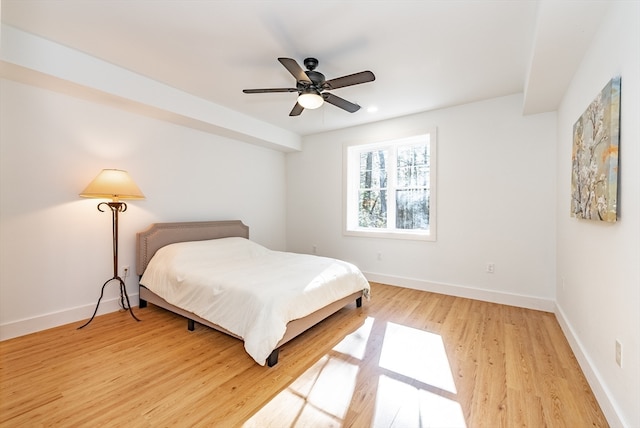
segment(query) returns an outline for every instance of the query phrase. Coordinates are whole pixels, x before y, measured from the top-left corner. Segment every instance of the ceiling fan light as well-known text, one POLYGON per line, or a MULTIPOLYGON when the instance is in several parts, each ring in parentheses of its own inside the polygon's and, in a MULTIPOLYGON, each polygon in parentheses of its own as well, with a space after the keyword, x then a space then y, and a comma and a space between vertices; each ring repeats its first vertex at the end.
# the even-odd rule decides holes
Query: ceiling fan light
POLYGON ((305 92, 298 97, 297 101, 300 105, 306 109, 314 109, 319 108, 323 104, 324 100, 322 96, 314 92, 305 92))

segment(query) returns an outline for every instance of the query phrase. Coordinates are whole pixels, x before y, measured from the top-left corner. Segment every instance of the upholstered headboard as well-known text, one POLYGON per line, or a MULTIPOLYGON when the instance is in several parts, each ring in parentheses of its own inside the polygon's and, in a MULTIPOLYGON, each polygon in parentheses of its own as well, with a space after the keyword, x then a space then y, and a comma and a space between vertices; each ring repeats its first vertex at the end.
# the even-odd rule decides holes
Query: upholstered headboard
POLYGON ((138 276, 142 275, 147 265, 158 249, 170 244, 180 242, 206 240, 230 237, 240 237, 249 238, 249 227, 245 225, 239 220, 233 220, 229 221, 178 222, 170 223, 154 223, 148 229, 137 233, 136 246, 137 257, 136 272, 138 276))

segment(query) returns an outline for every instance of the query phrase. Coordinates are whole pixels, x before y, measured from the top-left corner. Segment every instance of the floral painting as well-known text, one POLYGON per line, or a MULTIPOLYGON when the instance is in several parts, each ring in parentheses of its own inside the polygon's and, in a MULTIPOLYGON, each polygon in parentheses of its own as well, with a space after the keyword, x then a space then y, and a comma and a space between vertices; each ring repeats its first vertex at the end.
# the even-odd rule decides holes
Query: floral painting
POLYGON ((573 132, 571 206, 571 215, 576 218, 610 222, 615 222, 617 218, 619 124, 620 120, 620 77, 615 77, 607 84, 574 125, 573 132))

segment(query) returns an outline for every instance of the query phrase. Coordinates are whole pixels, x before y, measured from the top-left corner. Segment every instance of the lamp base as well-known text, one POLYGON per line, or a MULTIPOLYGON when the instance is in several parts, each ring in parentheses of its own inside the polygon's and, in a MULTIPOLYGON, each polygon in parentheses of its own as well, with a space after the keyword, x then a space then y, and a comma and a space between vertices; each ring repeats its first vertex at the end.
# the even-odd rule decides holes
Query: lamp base
POLYGON ((142 321, 136 317, 132 310, 124 281, 118 276, 114 276, 114 277, 107 280, 103 285, 101 290, 101 294, 93 314, 89 320, 84 324, 77 329, 81 329, 87 326, 96 316, 101 299, 103 298, 105 286, 112 280, 117 280, 120 284, 120 299, 122 308, 129 311, 132 317, 137 321, 142 321), (125 303, 125 298, 126 300, 126 306, 125 303))

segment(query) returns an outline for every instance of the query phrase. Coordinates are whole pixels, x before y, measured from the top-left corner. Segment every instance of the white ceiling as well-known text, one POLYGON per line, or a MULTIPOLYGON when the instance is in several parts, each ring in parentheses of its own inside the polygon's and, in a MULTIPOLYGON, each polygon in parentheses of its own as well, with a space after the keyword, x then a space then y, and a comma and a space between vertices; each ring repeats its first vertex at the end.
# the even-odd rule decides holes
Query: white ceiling
POLYGON ((0 11, 3 23, 77 50, 236 111, 301 135, 306 135, 521 92, 525 93, 524 114, 555 110, 608 5, 609 1, 542 0, 415 0, 411 1, 337 0, 287 1, 207 0, 2 0, 0 11), (335 94, 362 106, 361 111, 351 114, 327 104, 317 110, 306 110, 298 117, 288 117, 297 97, 295 93, 243 94, 243 88, 295 87, 294 79, 278 61, 278 57, 293 57, 301 64, 308 55, 319 59, 318 70, 329 79, 369 69, 377 76, 374 82, 334 90, 335 94), (368 107, 376 107, 378 112, 368 113, 368 107))

